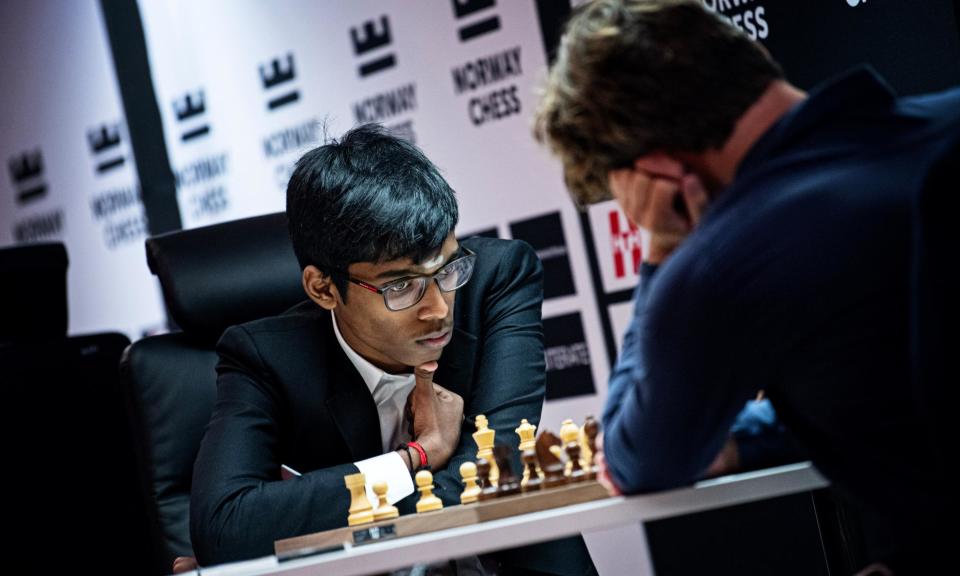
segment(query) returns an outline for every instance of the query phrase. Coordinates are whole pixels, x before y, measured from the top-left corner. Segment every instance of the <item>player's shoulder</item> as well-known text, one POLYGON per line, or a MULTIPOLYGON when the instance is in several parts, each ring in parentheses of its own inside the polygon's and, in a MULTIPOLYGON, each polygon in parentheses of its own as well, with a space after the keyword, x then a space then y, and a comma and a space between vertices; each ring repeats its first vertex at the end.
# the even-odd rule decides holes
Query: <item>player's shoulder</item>
POLYGON ((289 334, 307 330, 313 330, 321 316, 329 313, 318 306, 310 300, 304 300, 278 315, 265 317, 229 327, 225 330, 221 339, 221 344, 239 339, 257 340, 278 335, 282 337, 289 334))
POLYGON ((539 267, 539 259, 535 251, 529 244, 522 240, 494 238, 488 237, 476 236, 465 239, 461 243, 464 247, 468 248, 477 254, 477 268, 494 269, 515 269, 530 266, 539 267))
POLYGON ((901 113, 912 115, 923 115, 950 127, 955 127, 960 120, 960 85, 941 91, 903 97, 898 100, 898 107, 901 113))

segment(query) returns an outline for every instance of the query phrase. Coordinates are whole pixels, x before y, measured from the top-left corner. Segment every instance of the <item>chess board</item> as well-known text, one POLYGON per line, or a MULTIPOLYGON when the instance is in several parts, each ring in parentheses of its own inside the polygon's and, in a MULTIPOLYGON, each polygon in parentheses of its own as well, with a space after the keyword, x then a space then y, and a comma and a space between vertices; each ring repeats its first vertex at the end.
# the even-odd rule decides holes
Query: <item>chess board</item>
POLYGON ((441 510, 419 514, 411 514, 388 520, 356 526, 341 528, 275 541, 275 553, 280 560, 326 550, 342 548, 345 544, 354 545, 385 535, 400 538, 445 529, 475 524, 513 516, 597 500, 609 497, 605 489, 593 480, 547 489, 463 505, 447 507, 441 510))

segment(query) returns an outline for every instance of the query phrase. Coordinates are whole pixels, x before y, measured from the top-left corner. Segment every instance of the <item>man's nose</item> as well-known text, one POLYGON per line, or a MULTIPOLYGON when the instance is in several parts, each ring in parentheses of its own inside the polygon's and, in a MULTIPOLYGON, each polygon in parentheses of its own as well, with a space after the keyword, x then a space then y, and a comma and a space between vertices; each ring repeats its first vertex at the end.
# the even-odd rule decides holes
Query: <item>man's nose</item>
POLYGON ((449 311, 449 307, 436 281, 431 281, 427 287, 426 292, 420 303, 418 318, 422 320, 441 319, 446 317, 449 311))

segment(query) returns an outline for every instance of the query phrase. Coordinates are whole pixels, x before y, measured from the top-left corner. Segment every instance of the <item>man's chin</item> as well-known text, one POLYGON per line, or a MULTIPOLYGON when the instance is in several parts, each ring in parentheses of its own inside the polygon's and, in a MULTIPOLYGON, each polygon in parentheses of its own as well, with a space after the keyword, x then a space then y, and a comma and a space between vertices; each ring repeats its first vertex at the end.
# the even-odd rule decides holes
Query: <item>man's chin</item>
POLYGON ((441 357, 443 352, 442 348, 429 353, 424 355, 424 359, 420 362, 423 363, 423 362, 438 361, 441 357))
POLYGON ((417 363, 409 365, 415 366, 432 361, 436 361, 440 359, 445 348, 451 340, 452 336, 452 330, 449 330, 443 337, 432 340, 425 340, 423 339, 414 341, 412 349, 407 357, 417 363))
POLYGON ((443 350, 442 348, 439 349, 423 351, 425 350, 419 350, 415 353, 409 356, 411 362, 410 366, 415 367, 427 362, 438 361, 441 357, 443 350))

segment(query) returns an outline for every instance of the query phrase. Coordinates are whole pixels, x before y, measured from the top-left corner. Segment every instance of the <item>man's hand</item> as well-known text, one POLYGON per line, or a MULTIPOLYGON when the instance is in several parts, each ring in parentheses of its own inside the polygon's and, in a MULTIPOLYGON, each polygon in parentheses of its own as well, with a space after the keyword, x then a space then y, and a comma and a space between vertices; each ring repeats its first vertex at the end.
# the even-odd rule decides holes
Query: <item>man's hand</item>
POLYGON ((596 439, 596 452, 593 457, 598 468, 597 480, 600 484, 605 487, 611 496, 618 496, 623 494, 613 480, 606 462, 603 450, 603 433, 601 432, 596 439))
POLYGON ((633 166, 611 171, 608 176, 608 184, 612 194, 631 222, 649 231, 651 238, 650 249, 644 260, 658 265, 682 242, 698 223, 708 201, 707 192, 696 175, 685 172, 682 164, 662 154, 653 154, 636 160, 633 166))
POLYGON ((415 370, 416 383, 409 402, 413 436, 415 440, 421 444, 428 456, 428 463, 433 470, 442 469, 452 455, 459 441, 463 417, 463 399, 457 394, 446 389, 432 381, 433 375, 439 365, 434 361, 417 366, 415 370))
POLYGON ((739 451, 735 440, 731 435, 725 442, 720 452, 708 468, 704 476, 710 478, 734 473, 740 470, 739 451))
POLYGON ((197 570, 199 567, 195 557, 177 557, 174 562, 172 572, 175 574, 183 573, 197 570))

